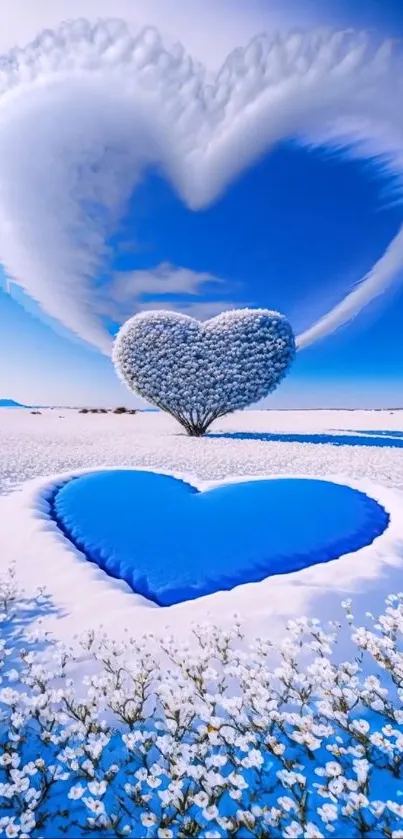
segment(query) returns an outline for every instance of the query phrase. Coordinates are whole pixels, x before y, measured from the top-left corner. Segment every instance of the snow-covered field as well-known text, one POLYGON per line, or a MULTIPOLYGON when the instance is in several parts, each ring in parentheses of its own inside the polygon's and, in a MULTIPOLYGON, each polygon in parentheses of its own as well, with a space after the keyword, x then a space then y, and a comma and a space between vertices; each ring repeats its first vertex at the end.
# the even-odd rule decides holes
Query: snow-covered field
POLYGON ((81 414, 74 410, 45 410, 39 417, 21 409, 0 409, 0 493, 26 480, 78 468, 96 468, 106 466, 122 466, 142 467, 189 474, 201 480, 217 480, 233 476, 289 473, 325 476, 341 473, 357 479, 367 477, 390 486, 403 486, 403 448, 355 447, 337 447, 329 445, 261 441, 258 435, 274 432, 289 434, 315 434, 351 431, 401 431, 403 439, 403 411, 245 411, 218 421, 212 428, 212 434, 249 433, 252 439, 211 438, 189 439, 172 418, 158 413, 146 412, 135 415, 81 414))
POLYGON ((326 619, 340 617, 342 600, 353 595, 359 611, 381 610, 385 595, 402 589, 403 545, 403 411, 247 411, 217 422, 209 436, 202 439, 187 438, 173 420, 159 413, 139 413, 135 415, 93 415, 57 409, 34 415, 27 410, 5 409, 0 412, 0 565, 3 570, 15 562, 18 579, 29 592, 37 585, 45 586, 51 596, 52 608, 44 618, 47 627, 59 637, 68 640, 76 633, 102 622, 109 635, 120 635, 126 626, 132 633, 163 632, 165 626, 186 635, 193 621, 210 618, 216 622, 231 622, 236 611, 249 632, 281 636, 287 619, 306 614, 326 619), (65 474, 115 466, 150 469, 182 477, 202 489, 217 482, 274 475, 318 476, 355 486, 380 501, 391 516, 390 526, 373 544, 339 560, 300 571, 163 609, 132 593, 126 585, 113 580, 82 557, 49 520, 46 494, 65 474))

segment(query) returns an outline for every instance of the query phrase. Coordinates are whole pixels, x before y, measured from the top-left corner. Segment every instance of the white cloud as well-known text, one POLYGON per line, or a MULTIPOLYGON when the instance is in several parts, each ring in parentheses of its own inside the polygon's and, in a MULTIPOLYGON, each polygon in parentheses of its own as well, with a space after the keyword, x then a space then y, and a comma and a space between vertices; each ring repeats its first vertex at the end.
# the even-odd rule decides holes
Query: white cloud
POLYGON ((130 272, 116 273, 112 293, 114 299, 124 303, 130 296, 138 300, 144 294, 150 295, 183 294, 195 295, 200 294, 202 287, 207 283, 222 283, 220 279, 207 272, 198 272, 185 267, 177 267, 167 263, 161 263, 152 270, 137 270, 130 272))
POLYGON ((379 261, 374 266, 362 282, 355 287, 343 300, 328 313, 309 328, 297 338, 297 348, 301 349, 332 332, 339 326, 347 322, 361 311, 368 302, 381 294, 388 288, 391 279, 395 277, 402 278, 403 270, 402 264, 403 260, 403 227, 379 261))
MULTIPOLYGON (((232 303, 227 300, 216 300, 214 301, 202 301, 174 303, 164 301, 163 308, 165 310, 173 311, 188 315, 200 321, 204 321, 224 312, 238 308, 239 304, 232 303)), ((160 300, 147 303, 140 303, 137 307, 137 311, 161 310, 162 305, 160 300)))
POLYGON ((210 68, 216 69, 234 47, 247 41, 260 31, 287 27, 287 20, 291 14, 293 26, 306 23, 306 13, 296 13, 294 0, 266 0, 263 8, 260 3, 256 5, 251 0, 179 0, 12 0, 0 4, 0 52, 6 52, 16 45, 23 47, 45 29, 54 30, 65 21, 84 18, 94 24, 100 19, 112 18, 125 20, 131 32, 136 34, 142 26, 156 26, 169 44, 180 40, 191 54, 210 68))
POLYGON ((102 315, 106 315, 120 324, 137 312, 146 310, 163 308, 187 313, 198 319, 203 320, 227 309, 232 309, 236 306, 227 300, 215 301, 194 301, 185 299, 199 296, 206 291, 205 287, 211 284, 225 285, 222 280, 206 272, 197 272, 189 268, 174 266, 168 263, 161 263, 153 269, 116 273, 107 289, 99 290, 95 303, 95 310, 102 315), (165 298, 169 295, 177 295, 185 300, 177 303, 165 298))
MULTIPOLYGON (((390 170, 403 173, 402 56, 388 43, 374 49, 367 35, 324 31, 278 37, 262 36, 230 55, 212 84, 206 84, 204 71, 177 46, 166 52, 157 31, 148 30, 135 37, 122 22, 111 21, 93 25, 80 20, 46 33, 25 49, 10 55, 0 70, 0 257, 10 277, 66 327, 108 354, 112 343, 94 308, 97 294, 93 281, 106 259, 104 241, 113 230, 146 166, 158 165, 188 206, 195 210, 205 207, 245 168, 283 137, 296 136, 303 142, 355 144, 355 153, 363 157, 383 153, 390 170)), ((349 300, 298 339, 301 347, 339 326, 400 275, 403 258, 403 235, 398 236, 384 257, 349 300)))

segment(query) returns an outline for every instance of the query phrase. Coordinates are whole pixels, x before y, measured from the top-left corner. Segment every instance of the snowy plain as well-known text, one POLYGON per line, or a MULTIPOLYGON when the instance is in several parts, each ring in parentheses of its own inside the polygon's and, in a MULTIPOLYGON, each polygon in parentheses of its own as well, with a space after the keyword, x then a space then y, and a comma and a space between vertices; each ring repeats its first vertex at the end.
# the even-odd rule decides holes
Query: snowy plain
POLYGON ((337 620, 342 616, 341 600, 353 597, 357 614, 380 610, 387 594, 402 590, 403 543, 403 411, 245 411, 215 423, 209 436, 201 439, 187 438, 173 420, 159 413, 146 412, 133 415, 80 414, 77 410, 56 408, 34 415, 23 409, 0 410, 0 567, 2 572, 15 563, 17 579, 29 594, 38 586, 45 586, 53 606, 37 618, 59 639, 70 642, 79 632, 102 625, 109 636, 140 635, 146 632, 164 633, 166 627, 182 636, 189 636, 192 623, 207 620, 223 624, 232 623, 237 612, 248 635, 282 636, 287 620, 304 615, 337 620), (366 492, 384 506, 391 518, 389 528, 369 546, 331 562, 204 597, 167 608, 160 608, 132 592, 126 584, 112 579, 85 558, 69 543, 50 519, 47 498, 54 487, 75 473, 121 466, 153 470, 183 478, 202 490, 218 483, 256 477, 292 476, 319 477, 344 483, 366 492))

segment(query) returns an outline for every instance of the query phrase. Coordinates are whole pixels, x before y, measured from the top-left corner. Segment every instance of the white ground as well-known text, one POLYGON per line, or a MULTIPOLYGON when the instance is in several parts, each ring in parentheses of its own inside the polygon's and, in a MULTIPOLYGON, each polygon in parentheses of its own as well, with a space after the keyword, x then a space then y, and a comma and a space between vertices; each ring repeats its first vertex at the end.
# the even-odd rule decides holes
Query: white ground
MULTIPOLYGON (((29 593, 38 585, 45 586, 51 597, 54 612, 43 618, 48 628, 59 637, 68 640, 76 633, 102 622, 109 635, 121 635, 125 627, 133 634, 163 630, 168 624, 176 633, 187 634, 192 621, 210 618, 217 622, 231 622, 238 611, 249 634, 282 635, 286 619, 306 614, 327 619, 341 617, 340 600, 352 595, 360 612, 380 610, 385 595, 403 589, 403 449, 277 442, 252 439, 188 439, 170 418, 154 413, 131 415, 83 415, 71 410, 51 410, 35 416, 24 410, 4 409, 0 411, 0 528, 0 571, 16 563, 17 577, 29 593), (391 515, 391 526, 373 545, 325 565, 319 565, 291 575, 276 577, 259 584, 250 584, 163 610, 134 595, 126 585, 112 580, 81 556, 50 522, 43 498, 63 473, 116 466, 143 467, 184 477, 202 489, 217 481, 257 476, 294 475, 322 477, 351 484, 380 501, 391 515)), ((403 430, 403 411, 388 412, 340 411, 265 412, 259 411, 237 414, 217 423, 214 431, 317 433, 324 431, 403 430)))

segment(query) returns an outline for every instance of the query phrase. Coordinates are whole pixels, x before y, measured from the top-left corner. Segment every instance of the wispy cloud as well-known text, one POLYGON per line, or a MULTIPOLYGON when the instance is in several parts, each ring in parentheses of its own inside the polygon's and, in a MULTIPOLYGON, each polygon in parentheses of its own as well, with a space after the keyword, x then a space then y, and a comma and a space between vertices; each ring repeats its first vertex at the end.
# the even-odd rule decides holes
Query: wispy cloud
MULTIPOLYGON (((314 142, 352 147, 360 157, 380 155, 390 170, 403 174, 403 64, 401 47, 386 43, 374 48, 368 35, 327 31, 277 37, 261 36, 228 57, 212 84, 206 84, 204 69, 192 61, 179 45, 166 50, 156 30, 148 29, 133 37, 123 22, 109 21, 93 25, 81 20, 44 34, 24 50, 12 52, 1 62, 0 89, 0 257, 9 276, 51 316, 108 355, 112 342, 96 309, 97 291, 95 280, 106 264, 105 243, 116 227, 146 166, 158 166, 188 206, 195 210, 207 206, 243 170, 283 137, 296 136, 304 143, 314 142)), ((302 347, 345 322, 401 275, 403 260, 403 234, 399 234, 383 259, 344 303, 299 338, 302 347)))
POLYGON ((197 295, 206 283, 222 283, 222 280, 207 272, 198 272, 185 267, 177 267, 165 262, 160 264, 153 270, 136 270, 131 272, 115 274, 115 281, 113 285, 113 296, 121 301, 132 295, 137 298, 145 294, 151 295, 184 294, 197 295))
POLYGON ((349 321, 360 312, 366 303, 383 293, 390 283, 390 278, 398 276, 402 279, 403 271, 403 228, 381 258, 374 266, 361 283, 356 286, 339 304, 305 331, 297 337, 297 348, 301 349, 313 343, 317 340, 334 331, 338 326, 349 321))
POLYGON ((239 304, 233 303, 226 300, 217 300, 215 301, 196 301, 192 302, 186 301, 173 303, 169 301, 161 304, 161 301, 152 301, 149 303, 140 303, 137 308, 138 311, 158 310, 163 309, 182 313, 201 321, 207 320, 223 312, 238 308, 239 304))
POLYGON ((201 320, 225 310, 237 307, 229 300, 201 300, 195 301, 190 298, 206 296, 211 287, 218 286, 224 294, 227 285, 223 280, 205 272, 198 272, 188 268, 174 266, 169 263, 161 263, 153 269, 116 273, 107 287, 99 290, 95 306, 98 313, 121 323, 138 311, 163 308, 187 313, 201 320))

